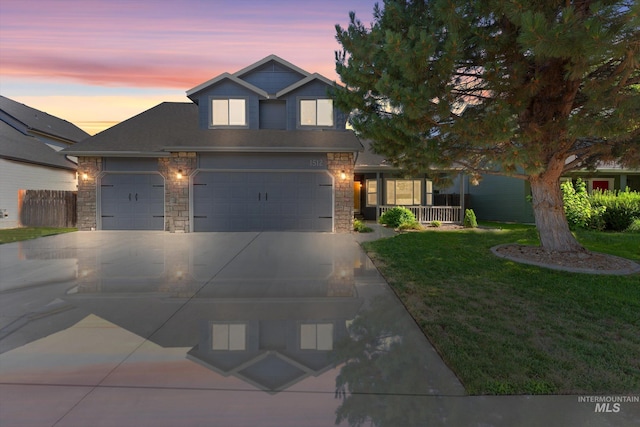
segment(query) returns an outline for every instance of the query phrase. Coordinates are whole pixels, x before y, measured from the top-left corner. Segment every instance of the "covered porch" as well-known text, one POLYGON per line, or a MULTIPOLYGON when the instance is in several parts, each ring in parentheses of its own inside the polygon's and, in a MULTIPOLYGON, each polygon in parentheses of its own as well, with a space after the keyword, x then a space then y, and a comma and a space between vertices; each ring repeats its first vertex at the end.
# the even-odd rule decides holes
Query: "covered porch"
MULTIPOLYGON (((418 222, 424 224, 428 224, 434 221, 438 221, 442 223, 462 223, 464 216, 464 210, 462 206, 404 206, 413 212, 418 222)), ((378 218, 386 211, 397 206, 378 206, 378 218)))
POLYGON ((384 157, 373 152, 370 147, 371 141, 361 140, 364 150, 358 154, 355 164, 353 185, 354 195, 354 213, 356 218, 373 221, 377 221, 384 212, 394 207, 401 206, 410 209, 420 223, 428 224, 435 220, 444 223, 463 223, 465 209, 470 207, 470 201, 465 186, 465 182, 460 171, 449 171, 459 174, 459 178, 453 180, 454 184, 447 188, 438 188, 431 176, 440 172, 432 170, 427 170, 422 173, 408 175, 402 170, 388 162, 384 157))

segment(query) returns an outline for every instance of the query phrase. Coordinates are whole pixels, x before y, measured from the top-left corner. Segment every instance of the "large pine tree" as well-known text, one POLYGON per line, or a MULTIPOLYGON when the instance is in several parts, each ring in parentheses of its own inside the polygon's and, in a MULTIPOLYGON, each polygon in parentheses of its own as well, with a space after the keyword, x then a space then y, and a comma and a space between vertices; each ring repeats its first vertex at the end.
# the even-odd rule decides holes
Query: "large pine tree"
POLYGON ((579 251, 584 250, 570 233, 563 210, 559 178, 572 170, 595 167, 599 161, 616 161, 632 167, 640 163, 640 7, 637 0, 415 0, 386 0, 383 6, 375 5, 373 22, 366 26, 351 12, 348 28, 336 26, 337 38, 343 49, 336 57, 337 71, 344 85, 335 88, 336 105, 346 111, 352 111, 352 125, 361 136, 373 140, 373 149, 409 172, 431 168, 462 167, 476 178, 484 174, 502 174, 528 180, 531 184, 534 213, 543 249, 558 251, 579 251))

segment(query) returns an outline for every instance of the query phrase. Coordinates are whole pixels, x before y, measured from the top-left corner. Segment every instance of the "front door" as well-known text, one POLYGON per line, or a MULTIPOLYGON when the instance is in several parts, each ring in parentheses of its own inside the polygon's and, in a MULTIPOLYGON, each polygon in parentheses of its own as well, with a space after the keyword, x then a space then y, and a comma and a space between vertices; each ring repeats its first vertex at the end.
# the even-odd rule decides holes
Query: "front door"
POLYGON ((361 203, 361 193, 362 183, 359 181, 354 181, 354 191, 353 189, 354 197, 354 213, 360 213, 361 203))
POLYGON ((593 180, 592 183, 592 189, 595 190, 605 191, 610 189, 609 186, 609 181, 607 180, 593 180))

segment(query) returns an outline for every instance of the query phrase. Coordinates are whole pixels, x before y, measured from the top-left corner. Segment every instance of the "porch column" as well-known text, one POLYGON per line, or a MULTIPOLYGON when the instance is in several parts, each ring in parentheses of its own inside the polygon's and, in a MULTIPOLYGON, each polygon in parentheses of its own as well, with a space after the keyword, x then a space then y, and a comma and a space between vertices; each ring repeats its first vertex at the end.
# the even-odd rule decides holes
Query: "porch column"
POLYGON ((620 177, 620 191, 625 191, 627 187, 627 175, 625 174, 621 174, 620 177))
POLYGON ((383 198, 382 191, 383 191, 382 184, 381 176, 380 172, 376 172, 376 181, 377 185, 376 200, 376 223, 378 223, 380 215, 379 213, 380 211, 380 204, 381 206, 383 202, 383 198))
POLYGON ((460 178, 460 198, 461 218, 460 217, 462 223, 463 220, 465 215, 465 194, 464 175, 465 174, 461 173, 459 174, 460 178))

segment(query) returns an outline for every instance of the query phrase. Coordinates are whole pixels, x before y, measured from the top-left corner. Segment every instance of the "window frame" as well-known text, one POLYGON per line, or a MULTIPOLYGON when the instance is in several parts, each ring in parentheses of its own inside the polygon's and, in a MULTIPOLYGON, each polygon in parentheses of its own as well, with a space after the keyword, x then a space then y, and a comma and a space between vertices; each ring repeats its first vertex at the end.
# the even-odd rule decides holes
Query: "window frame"
POLYGON ((249 128, 248 97, 210 97, 209 102, 210 109, 209 120, 209 128, 249 128), (216 108, 214 108, 214 103, 217 101, 227 101, 226 124, 216 124, 215 121, 216 108), (231 124, 232 114, 232 101, 242 101, 244 105, 244 110, 242 114, 244 120, 243 124, 235 123, 231 124))
POLYGON ((385 191, 384 198, 384 206, 421 206, 423 197, 422 198, 424 178, 417 179, 411 178, 407 179, 397 178, 388 178, 384 180, 384 187, 385 191), (412 182, 411 188, 412 190, 412 203, 398 203, 397 192, 397 183, 401 181, 404 182, 412 182), (419 183, 419 189, 416 195, 416 183, 419 183), (393 184, 393 191, 390 191, 389 184, 393 184), (391 195, 393 199, 393 203, 390 202, 391 195), (418 203, 416 203, 416 198, 418 199, 418 203))
POLYGON ((335 327, 333 323, 329 322, 324 322, 310 323, 304 322, 299 324, 299 347, 301 351, 333 351, 335 338, 334 340, 335 327))
POLYGON ((212 351, 222 351, 226 352, 245 351, 247 350, 247 338, 248 326, 246 323, 238 322, 210 322, 210 335, 211 343, 210 347, 212 351), (241 329, 242 337, 240 345, 237 339, 238 328, 241 329), (226 335, 224 340, 222 336, 216 334, 222 329, 226 329, 226 335), (221 346, 220 343, 226 344, 221 346))
POLYGON ((379 203, 378 194, 378 179, 374 178, 370 179, 365 179, 365 194, 366 192, 365 199, 366 203, 364 204, 368 207, 377 207, 379 203), (370 196, 375 197, 375 204, 371 204, 369 198, 370 196), (375 188, 371 191, 371 186, 375 188), (373 186, 370 184, 374 184, 373 186))
POLYGON ((297 104, 298 108, 298 115, 297 126, 300 128, 334 128, 336 123, 335 116, 335 109, 333 99, 329 98, 298 98, 297 104), (330 103, 331 109, 330 115, 327 117, 330 117, 330 124, 318 124, 321 112, 319 111, 318 104, 319 101, 326 101, 330 103), (308 124, 303 123, 303 104, 304 102, 314 103, 314 123, 308 124))

